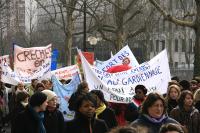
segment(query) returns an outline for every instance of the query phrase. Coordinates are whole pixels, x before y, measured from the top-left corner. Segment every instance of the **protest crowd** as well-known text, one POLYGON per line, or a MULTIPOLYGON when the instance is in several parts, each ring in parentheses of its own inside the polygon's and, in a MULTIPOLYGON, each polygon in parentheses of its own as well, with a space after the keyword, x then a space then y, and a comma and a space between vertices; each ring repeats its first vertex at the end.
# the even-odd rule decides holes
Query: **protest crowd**
MULTIPOLYGON (((57 79, 54 75, 50 78, 43 78, 42 80, 38 78, 32 78, 31 83, 19 82, 15 85, 5 81, 5 69, 1 65, 0 70, 0 133, 6 133, 5 127, 10 126, 11 128, 11 133, 200 133, 200 76, 196 76, 189 80, 180 80, 181 77, 174 76, 167 80, 166 88, 162 93, 156 90, 154 91, 150 91, 147 82, 142 83, 138 83, 133 86, 127 83, 125 86, 131 87, 132 90, 130 96, 132 97, 128 100, 120 101, 112 98, 116 95, 123 97, 121 94, 125 89, 112 89, 107 93, 105 93, 104 87, 100 88, 97 87, 91 88, 91 83, 95 84, 98 81, 87 77, 87 72, 83 71, 83 75, 78 74, 79 80, 76 80, 72 74, 70 79, 57 79), (71 91, 66 88, 73 84, 72 83, 76 84, 71 91), (118 90, 119 95, 115 92, 111 90, 118 90), (111 97, 109 98, 108 97, 109 92, 111 97)), ((106 76, 118 74, 123 74, 127 71, 132 71, 135 66, 131 65, 129 58, 125 57, 120 64, 114 65, 105 70, 106 76)), ((143 81, 150 79, 150 77, 146 77, 143 81)), ((107 81, 108 85, 111 84, 110 80, 107 81)), ((158 76, 157 75, 154 70, 154 76, 158 76)), ((148 66, 152 66, 150 62, 148 66)), ((133 80, 127 80, 128 81, 133 82, 133 80)), ((94 69, 92 70, 101 73, 94 69)), ((104 76, 99 79, 105 78, 104 76)), ((158 82, 155 79, 154 82, 158 82)))

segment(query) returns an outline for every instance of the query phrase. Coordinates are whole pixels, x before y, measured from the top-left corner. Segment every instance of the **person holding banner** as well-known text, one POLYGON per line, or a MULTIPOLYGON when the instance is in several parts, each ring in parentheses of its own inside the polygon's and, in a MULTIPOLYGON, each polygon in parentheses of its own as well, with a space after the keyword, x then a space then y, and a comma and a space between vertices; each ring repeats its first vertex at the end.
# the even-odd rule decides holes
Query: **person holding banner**
POLYGON ((70 111, 74 111, 75 110, 76 102, 77 98, 80 96, 84 95, 84 94, 89 92, 88 83, 85 81, 84 81, 80 83, 77 88, 76 92, 73 93, 70 98, 68 102, 69 104, 68 108, 69 108, 70 111))
POLYGON ((103 120, 97 119, 95 117, 95 110, 97 106, 96 100, 93 94, 89 93, 86 93, 86 94, 79 97, 78 97, 75 108, 76 116, 73 120, 66 122, 66 126, 65 133, 106 133, 108 130, 108 128, 106 124, 103 120))
POLYGON ((148 129, 148 133, 158 133, 161 126, 164 124, 172 123, 179 124, 177 121, 169 117, 168 116, 166 110, 167 110, 165 101, 163 97, 160 94, 156 93, 150 93, 147 97, 145 101, 143 103, 141 109, 141 114, 138 119, 131 123, 131 126, 137 128, 135 129, 146 128, 148 129))
POLYGON ((20 92, 24 92, 22 91, 27 92, 25 89, 24 85, 21 81, 19 84, 18 82, 17 88, 15 93, 16 95, 20 92))
MULTIPOLYGON (((118 125, 123 126, 127 124, 127 122, 125 118, 125 112, 127 108, 127 104, 119 103, 111 103, 110 105, 112 109, 114 109, 116 116, 118 124, 118 125)), ((122 65, 118 65, 110 67, 107 71, 107 72, 111 73, 115 73, 124 71, 128 70, 132 68, 133 67, 129 66, 130 62, 130 59, 127 57, 125 57, 122 61, 122 65)))
POLYGON ((27 91, 31 97, 35 92, 37 83, 38 83, 38 79, 33 79, 31 80, 31 84, 27 89, 27 91))
POLYGON ((147 90, 145 86, 143 85, 137 85, 135 88, 135 95, 133 96, 132 103, 129 103, 126 110, 125 115, 126 120, 129 122, 131 122, 137 119, 139 115, 139 110, 142 103, 146 98, 147 90))

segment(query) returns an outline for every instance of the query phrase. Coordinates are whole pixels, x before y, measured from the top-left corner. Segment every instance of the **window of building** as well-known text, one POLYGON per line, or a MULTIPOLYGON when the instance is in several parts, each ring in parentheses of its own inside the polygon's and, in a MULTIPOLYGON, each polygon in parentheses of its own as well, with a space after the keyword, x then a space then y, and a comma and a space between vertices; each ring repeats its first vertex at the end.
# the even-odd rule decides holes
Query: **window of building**
POLYGON ((175 39, 175 52, 178 52, 178 39, 175 39))
POLYGON ((169 2, 170 5, 170 9, 172 9, 173 5, 173 0, 170 0, 170 4, 169 2))
POLYGON ((185 62, 180 63, 182 64, 181 67, 183 68, 187 67, 186 66, 185 62))
POLYGON ((192 53, 193 52, 193 48, 192 39, 189 39, 189 52, 192 53))
POLYGON ((186 44, 185 39, 182 39, 182 52, 186 52, 186 44))
POLYGON ((180 8, 180 4, 178 0, 175 1, 176 7, 176 9, 179 9, 180 8))
POLYGON ((154 51, 153 40, 150 40, 150 52, 153 52, 154 51))
POLYGON ((177 68, 178 68, 178 62, 175 62, 174 67, 177 68))
POLYGON ((160 41, 162 42, 162 50, 166 49, 165 48, 165 40, 160 41))
POLYGON ((175 28, 177 31, 179 26, 176 24, 175 25, 175 28))
POLYGON ((159 52, 159 40, 156 40, 156 52, 159 52))
POLYGON ((166 27, 165 26, 166 22, 163 18, 163 31, 165 31, 166 27))
POLYGON ((169 30, 172 30, 172 24, 173 23, 169 22, 169 30))

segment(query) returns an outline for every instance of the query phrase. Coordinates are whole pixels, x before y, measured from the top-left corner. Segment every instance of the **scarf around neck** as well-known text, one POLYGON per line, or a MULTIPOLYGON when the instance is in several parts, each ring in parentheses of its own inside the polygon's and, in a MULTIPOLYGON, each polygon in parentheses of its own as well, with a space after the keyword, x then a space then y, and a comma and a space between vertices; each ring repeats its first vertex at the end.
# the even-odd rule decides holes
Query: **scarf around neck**
POLYGON ((168 117, 166 115, 162 115, 161 117, 157 119, 149 116, 149 115, 144 114, 143 116, 148 120, 153 123, 159 124, 160 123, 168 117))
POLYGON ((98 115, 102 113, 106 108, 106 105, 103 103, 101 103, 100 107, 96 109, 95 113, 96 111, 96 118, 98 118, 98 115))
POLYGON ((46 130, 43 123, 44 117, 44 113, 42 112, 37 112, 31 107, 30 106, 30 111, 34 117, 38 122, 39 130, 40 133, 46 133, 46 130))

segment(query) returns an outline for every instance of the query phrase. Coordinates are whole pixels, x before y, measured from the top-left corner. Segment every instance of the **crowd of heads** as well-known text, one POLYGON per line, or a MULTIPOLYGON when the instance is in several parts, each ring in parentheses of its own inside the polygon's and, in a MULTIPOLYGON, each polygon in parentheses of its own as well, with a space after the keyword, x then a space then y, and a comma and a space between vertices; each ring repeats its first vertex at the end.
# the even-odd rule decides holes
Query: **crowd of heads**
MULTIPOLYGON (((148 93, 148 88, 141 84, 135 86, 135 92, 133 98, 142 102, 139 106, 138 111, 141 117, 141 115, 147 116, 151 119, 155 119, 156 121, 163 117, 169 116, 172 110, 177 107, 187 110, 187 108, 193 108, 200 109, 200 78, 198 77, 193 78, 191 81, 181 80, 177 77, 173 77, 171 81, 169 82, 166 94, 162 95, 156 92, 148 93)), ((48 108, 49 109, 53 109, 58 107, 59 101, 56 93, 52 91, 53 86, 51 81, 47 80, 38 81, 36 78, 31 81, 31 88, 27 87, 23 83, 19 83, 15 88, 15 96, 16 94, 15 100, 16 104, 21 104, 25 106, 29 105, 34 108, 39 112, 44 111, 48 108), (32 89, 33 93, 29 93, 32 89)), ((96 109, 101 107, 103 104, 110 108, 110 103, 105 99, 104 94, 101 90, 90 90, 87 82, 83 81, 78 85, 75 93, 71 97, 69 101, 69 109, 76 112, 76 117, 80 116, 80 115, 90 119, 94 117, 96 109)), ((171 133, 173 130, 173 133, 184 133, 184 131, 181 127, 173 123, 169 123, 163 125, 160 129, 159 133, 171 133)), ((132 133, 145 132, 145 129, 140 130, 140 131, 132 126, 127 126, 123 127, 118 127, 113 129, 108 133, 132 133)), ((62 83, 67 85, 70 81, 63 80, 62 83)), ((0 82, 0 86, 2 86, 2 82, 0 82)))

